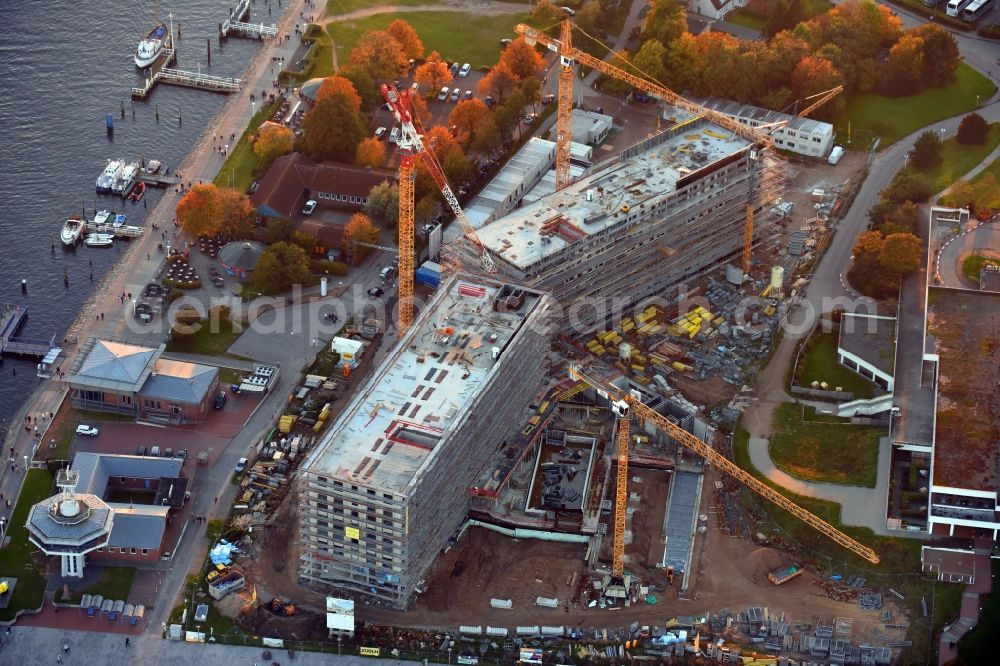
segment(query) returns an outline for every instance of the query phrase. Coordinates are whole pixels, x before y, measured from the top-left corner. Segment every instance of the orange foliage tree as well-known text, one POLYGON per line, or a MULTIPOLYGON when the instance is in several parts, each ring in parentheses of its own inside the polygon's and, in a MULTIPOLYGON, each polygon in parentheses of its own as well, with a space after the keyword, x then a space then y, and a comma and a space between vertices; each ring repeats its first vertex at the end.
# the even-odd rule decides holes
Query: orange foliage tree
MULTIPOLYGON (((350 218, 342 233, 341 244, 343 251, 348 252, 352 242, 359 242, 377 244, 379 240, 380 230, 365 213, 357 212, 350 218)), ((359 259, 372 250, 363 246, 356 246, 355 257, 359 259)))
POLYGON ((255 210, 252 202, 246 194, 233 188, 219 188, 218 193, 219 217, 219 230, 227 234, 240 238, 249 238, 252 233, 255 214, 255 210))
POLYGON ((337 75, 324 78, 315 96, 316 102, 317 103, 330 96, 337 94, 343 95, 348 104, 357 112, 361 110, 361 98, 356 89, 354 84, 348 79, 342 76, 335 76, 337 75))
POLYGON ((350 54, 349 59, 352 65, 366 70, 374 80, 379 81, 391 80, 401 77, 409 68, 409 61, 401 45, 387 31, 371 31, 362 36, 350 54))
POLYGON ((528 45, 524 38, 520 37, 511 43, 501 55, 500 62, 505 63, 515 77, 521 79, 536 75, 544 68, 544 60, 534 47, 528 45))
POLYGON ((262 161, 265 169, 278 157, 291 152, 295 139, 293 131, 285 126, 270 122, 262 125, 259 129, 253 142, 253 151, 262 161))
POLYGON ((193 236, 205 234, 210 235, 217 233, 221 225, 221 210, 219 190, 213 183, 200 183, 193 186, 178 203, 176 209, 176 215, 183 228, 193 236))
POLYGON ((414 77, 416 82, 422 85, 429 87, 430 91, 436 92, 443 86, 448 85, 453 79, 447 64, 442 61, 440 56, 437 51, 433 51, 428 57, 425 63, 416 68, 414 77))
POLYGON ((370 137, 363 140, 358 144, 356 156, 356 161, 358 165, 376 167, 382 165, 385 159, 386 150, 382 141, 373 137, 370 137))
POLYGON ((448 123, 454 128, 456 140, 467 150, 475 139, 476 129, 482 126, 483 119, 489 116, 491 112, 484 102, 478 99, 469 99, 461 102, 454 107, 449 116, 448 123))
POLYGON ((513 91, 517 83, 517 79, 507 64, 501 61, 491 69, 489 73, 478 82, 476 89, 479 94, 485 96, 492 96, 498 104, 502 103, 503 99, 513 91))
POLYGON ((424 55, 424 45, 414 29, 405 21, 401 19, 395 19, 388 26, 386 30, 398 43, 402 47, 403 51, 407 58, 418 59, 424 55))

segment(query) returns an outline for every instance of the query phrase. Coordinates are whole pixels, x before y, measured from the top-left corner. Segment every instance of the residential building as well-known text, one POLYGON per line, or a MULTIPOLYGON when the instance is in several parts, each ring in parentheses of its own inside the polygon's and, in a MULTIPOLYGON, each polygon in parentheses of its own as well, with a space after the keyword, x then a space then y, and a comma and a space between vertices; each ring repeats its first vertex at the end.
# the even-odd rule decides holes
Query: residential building
POLYGON ((162 358, 165 345, 154 348, 116 341, 88 338, 65 378, 70 390, 70 402, 77 408, 131 415, 140 420, 164 423, 196 423, 202 421, 208 412, 211 399, 218 387, 219 375, 218 368, 199 364, 162 358))
POLYGON ((438 553, 456 538, 471 504, 470 488, 505 438, 517 429, 517 422, 542 379, 549 338, 545 321, 550 299, 539 291, 455 274, 444 281, 408 331, 368 379, 303 464, 300 471, 299 540, 299 577, 310 585, 397 608, 405 607, 417 591, 438 553))
POLYGON ((687 0, 687 11, 716 20, 721 20, 730 12, 747 5, 748 0, 687 0))
POLYGON ((397 172, 393 170, 359 166, 345 163, 329 162, 316 163, 301 153, 294 153, 277 158, 271 165, 251 199, 261 217, 291 219, 299 215, 306 201, 312 199, 317 201, 318 206, 357 211, 363 207, 372 188, 386 181, 393 183, 397 181, 397 172))

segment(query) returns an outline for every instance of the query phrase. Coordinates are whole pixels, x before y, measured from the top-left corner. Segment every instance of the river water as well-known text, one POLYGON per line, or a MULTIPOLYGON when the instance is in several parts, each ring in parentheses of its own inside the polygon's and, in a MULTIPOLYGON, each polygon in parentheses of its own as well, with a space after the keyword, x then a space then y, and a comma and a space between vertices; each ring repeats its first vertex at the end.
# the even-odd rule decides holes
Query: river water
MULTIPOLYGON (((26 304, 30 316, 19 334, 25 337, 61 340, 96 284, 124 250, 123 246, 64 250, 57 236, 67 216, 84 214, 92 219, 96 208, 125 212, 130 223, 141 224, 162 193, 148 189, 145 205, 95 194, 94 182, 109 158, 158 159, 172 169, 184 159, 226 98, 221 94, 160 85, 146 100, 130 104, 130 88, 142 79, 132 60, 136 45, 153 27, 152 0, 124 3, 108 0, 27 0, 5 3, 0 28, 0 303, 26 304), (106 133, 105 116, 114 114, 114 135, 106 133), (28 280, 27 294, 21 292, 21 279, 28 280), (120 103, 125 102, 125 118, 120 117, 120 103)), ((172 11, 180 69, 240 77, 261 43, 252 40, 230 39, 220 48, 217 37, 218 25, 228 14, 236 0, 169 0, 157 3, 160 20, 167 22, 172 11), (207 64, 206 39, 211 39, 211 67, 207 64)), ((0 367, 0 432, 4 432, 26 396, 41 381, 34 375, 37 360, 7 356, 0 367)), ((252 0, 251 20, 278 23, 278 0, 252 0)))

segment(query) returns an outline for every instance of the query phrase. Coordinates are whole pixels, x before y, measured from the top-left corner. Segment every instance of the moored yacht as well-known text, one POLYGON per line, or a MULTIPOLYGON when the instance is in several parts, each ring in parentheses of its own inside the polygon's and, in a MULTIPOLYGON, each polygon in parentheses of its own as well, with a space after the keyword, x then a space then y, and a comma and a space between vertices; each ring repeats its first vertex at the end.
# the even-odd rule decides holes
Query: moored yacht
POLYGON ((109 160, 105 168, 96 180, 96 193, 108 193, 112 191, 112 188, 121 170, 125 165, 124 160, 117 159, 113 160, 109 160))
POLYGON ((65 221, 60 234, 61 241, 68 246, 74 246, 80 238, 84 225, 82 221, 79 217, 71 217, 65 221))
POLYGON ((140 68, 146 68, 153 64, 162 52, 169 33, 166 24, 160 23, 149 33, 147 37, 139 42, 134 59, 136 66, 140 68))

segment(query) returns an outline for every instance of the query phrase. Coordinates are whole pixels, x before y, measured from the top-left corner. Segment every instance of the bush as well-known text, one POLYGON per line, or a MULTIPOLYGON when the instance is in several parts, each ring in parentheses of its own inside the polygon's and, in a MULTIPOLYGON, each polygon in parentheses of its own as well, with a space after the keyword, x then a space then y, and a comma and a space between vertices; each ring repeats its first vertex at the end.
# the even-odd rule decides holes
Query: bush
POLYGON ((912 151, 912 160, 915 167, 920 170, 928 170, 940 164, 942 160, 942 150, 941 141, 937 133, 933 131, 925 131, 917 138, 912 151))
POLYGON ((967 145, 981 145, 985 143, 989 135, 990 130, 990 126, 984 118, 977 113, 971 113, 963 118, 957 132, 957 140, 960 144, 967 145))
POLYGON ((347 275, 348 271, 348 265, 342 262, 317 259, 310 260, 310 268, 313 273, 326 274, 341 276, 347 275))
POLYGON ((1000 39, 1000 24, 993 23, 995 24, 988 24, 980 25, 977 32, 980 36, 993 39, 1000 39))
POLYGON ((927 179, 915 173, 907 171, 901 171, 882 195, 894 204, 901 204, 907 201, 922 203, 927 201, 932 193, 932 185, 927 179))

